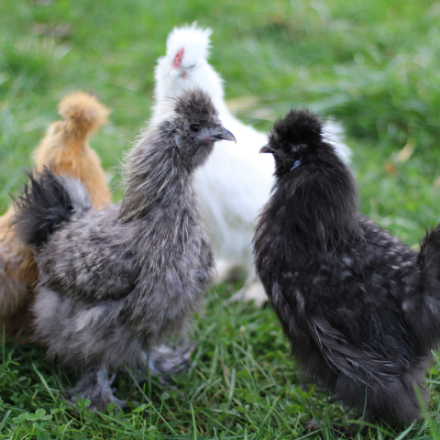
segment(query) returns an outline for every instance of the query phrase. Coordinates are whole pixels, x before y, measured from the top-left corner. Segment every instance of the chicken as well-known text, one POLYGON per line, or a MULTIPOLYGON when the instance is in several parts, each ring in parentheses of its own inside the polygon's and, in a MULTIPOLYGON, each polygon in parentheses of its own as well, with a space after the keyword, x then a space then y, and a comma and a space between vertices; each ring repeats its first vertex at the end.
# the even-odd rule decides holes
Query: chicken
POLYGON ((409 423, 422 415, 413 384, 417 387, 426 403, 427 392, 422 382, 431 359, 430 350, 437 346, 440 334, 440 225, 426 234, 418 254, 358 212, 356 186, 352 173, 322 136, 322 124, 317 116, 307 111, 291 111, 285 118, 275 123, 267 144, 260 152, 274 154, 276 170, 274 190, 259 219, 254 239, 254 247, 256 268, 271 303, 291 344, 292 353, 307 378, 327 388, 346 403, 366 410, 367 419, 380 418, 396 422, 409 423))
MULTIPOLYGON (((194 24, 174 29, 168 36, 166 55, 158 60, 155 74, 156 80, 155 94, 156 100, 153 116, 153 120, 161 119, 167 110, 167 97, 179 95, 189 88, 197 86, 209 93, 219 112, 220 119, 235 134, 239 148, 225 144, 215 150, 205 166, 196 172, 196 189, 213 246, 218 274, 218 282, 238 272, 247 277, 244 289, 234 295, 234 299, 254 299, 257 304, 262 304, 265 300, 264 292, 260 284, 256 282, 251 243, 258 213, 268 199, 273 182, 273 161, 269 158, 257 154, 260 147, 267 142, 267 136, 242 123, 230 113, 224 99, 223 80, 208 62, 211 30, 199 28, 194 24)), ((329 137, 336 137, 340 128, 335 124, 326 124, 329 137)), ((348 161, 350 150, 344 145, 340 144, 337 148, 339 153, 348 161)))
MULTIPOLYGON (((44 166, 52 165, 58 174, 69 174, 78 178, 83 182, 90 193, 94 206, 105 206, 111 203, 110 194, 100 162, 99 158, 95 151, 91 149, 88 143, 88 138, 90 134, 107 121, 109 110, 94 97, 84 92, 76 92, 65 97, 60 104, 59 111, 63 119, 55 122, 50 125, 44 138, 34 153, 35 166, 37 171, 42 171, 44 166)), ((17 335, 29 328, 31 317, 29 313, 29 307, 33 300, 33 287, 37 278, 37 269, 31 249, 18 240, 10 224, 15 211, 12 205, 0 219, 0 329, 4 324, 7 333, 11 335, 17 335)))
POLYGON ((208 95, 197 88, 174 100, 173 109, 164 120, 151 125, 130 154, 127 164, 126 193, 121 203, 104 210, 93 209, 88 193, 77 180, 54 175, 49 169, 31 179, 31 184, 18 203, 18 211, 15 217, 17 234, 26 245, 33 246, 39 271, 39 279, 34 307, 36 336, 47 344, 49 356, 56 356, 63 364, 82 373, 75 391, 81 397, 90 399, 94 407, 105 407, 110 402, 123 406, 122 401, 114 397, 109 385, 108 370, 124 363, 130 366, 144 366, 148 352, 170 334, 181 330, 189 314, 196 310, 210 284, 213 272, 213 261, 210 243, 202 223, 192 185, 194 171, 204 163, 213 149, 214 143, 220 140, 234 140, 233 135, 224 128, 208 95))

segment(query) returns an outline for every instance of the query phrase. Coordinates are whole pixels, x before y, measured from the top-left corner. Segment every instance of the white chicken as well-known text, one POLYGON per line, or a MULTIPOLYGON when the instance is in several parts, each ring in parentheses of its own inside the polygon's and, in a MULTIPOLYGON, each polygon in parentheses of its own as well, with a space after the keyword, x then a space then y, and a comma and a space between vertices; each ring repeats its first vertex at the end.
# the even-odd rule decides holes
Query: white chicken
MULTIPOLYGON (((156 83, 155 90, 156 103, 152 119, 153 124, 171 110, 170 99, 193 87, 199 87, 209 93, 222 121, 234 134, 237 140, 237 145, 223 141, 214 151, 204 166, 196 172, 196 188, 214 250, 217 270, 217 281, 222 281, 238 273, 246 275, 245 285, 232 299, 254 299, 257 305, 261 305, 266 299, 262 286, 257 282, 254 268, 251 242, 259 211, 267 201, 274 181, 273 177, 274 163, 273 158, 258 154, 260 148, 267 143, 267 136, 244 124, 230 113, 224 99, 223 80, 208 62, 211 30, 199 28, 195 23, 176 28, 168 35, 166 55, 158 59, 155 74, 156 83)), ((328 123, 325 127, 327 138, 335 140, 341 130, 338 124, 328 123)), ((350 149, 339 142, 335 147, 344 160, 349 161, 350 149)))

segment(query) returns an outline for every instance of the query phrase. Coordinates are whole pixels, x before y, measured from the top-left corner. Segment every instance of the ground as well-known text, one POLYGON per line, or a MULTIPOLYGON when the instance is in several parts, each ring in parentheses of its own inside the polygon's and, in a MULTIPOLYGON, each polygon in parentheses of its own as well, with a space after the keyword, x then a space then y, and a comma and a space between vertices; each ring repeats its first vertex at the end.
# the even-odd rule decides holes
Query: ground
MULTIPOLYGON (((212 65, 224 76, 229 104, 244 121, 268 131, 274 119, 292 107, 309 107, 345 124, 348 145, 353 149, 352 166, 359 184, 362 212, 415 248, 426 230, 440 221, 440 26, 440 3, 426 0, 325 0, 220 1, 83 0, 18 0, 0 2, 0 209, 6 210, 10 193, 15 194, 24 181, 24 172, 31 164, 30 154, 41 138, 48 123, 57 118, 56 105, 66 93, 79 89, 95 93, 112 110, 111 122, 91 142, 101 157, 113 190, 114 200, 121 199, 120 162, 150 115, 153 86, 153 71, 156 59, 165 52, 165 36, 174 26, 193 21, 213 29, 212 65)), ((235 287, 223 285, 211 291, 208 300, 191 325, 191 338, 197 343, 188 375, 176 377, 176 389, 168 389, 151 379, 146 387, 138 386, 127 371, 116 378, 117 397, 129 399, 129 407, 123 411, 108 410, 100 414, 87 411, 87 401, 76 411, 63 404, 63 392, 75 378, 44 357, 44 351, 36 346, 2 343, 0 371, 0 439, 250 439, 330 439, 343 438, 329 423, 360 416, 311 386, 302 387, 288 349, 288 344, 270 307, 260 310, 251 305, 226 303, 235 287), (306 426, 311 419, 322 420, 322 429, 313 431, 306 426)), ((432 396, 425 420, 400 429, 386 426, 370 427, 353 438, 376 439, 439 439, 439 416, 440 364, 437 357, 426 380, 432 396)))

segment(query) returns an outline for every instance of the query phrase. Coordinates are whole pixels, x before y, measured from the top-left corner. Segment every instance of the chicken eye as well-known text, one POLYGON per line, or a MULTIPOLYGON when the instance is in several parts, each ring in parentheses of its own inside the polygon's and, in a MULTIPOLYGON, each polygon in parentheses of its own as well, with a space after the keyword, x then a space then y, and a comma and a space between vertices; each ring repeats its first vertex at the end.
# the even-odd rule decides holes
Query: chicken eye
POLYGON ((199 132, 200 130, 200 128, 198 124, 191 124, 190 126, 190 130, 193 132, 199 132))
POLYGON ((307 144, 296 144, 292 146, 291 145, 291 149, 292 153, 299 153, 307 148, 307 144))

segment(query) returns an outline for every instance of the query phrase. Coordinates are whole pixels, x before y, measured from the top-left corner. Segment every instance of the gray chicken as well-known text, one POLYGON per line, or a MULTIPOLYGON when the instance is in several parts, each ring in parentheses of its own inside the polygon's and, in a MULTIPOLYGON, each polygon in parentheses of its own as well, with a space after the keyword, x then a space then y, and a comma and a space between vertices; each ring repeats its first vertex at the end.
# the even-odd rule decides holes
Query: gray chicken
POLYGON ((303 372, 309 379, 327 388, 346 403, 366 410, 366 419, 378 417, 390 421, 408 423, 421 416, 420 406, 413 387, 417 388, 425 401, 428 395, 423 383, 430 360, 430 350, 437 346, 440 336, 440 225, 429 232, 421 243, 421 252, 415 252, 358 212, 356 184, 349 169, 322 136, 322 125, 318 117, 306 111, 291 111, 286 117, 276 123, 262 152, 274 154, 276 183, 271 198, 261 214, 254 239, 256 269, 271 303, 291 343, 292 352, 303 372))
POLYGON ((58 357, 62 363, 82 374, 75 389, 79 397, 91 399, 93 407, 103 407, 112 401, 118 405, 125 403, 113 396, 107 372, 123 363, 134 367, 145 366, 146 353, 171 333, 181 330, 188 315, 196 310, 210 284, 213 273, 213 261, 209 239, 203 227, 192 185, 194 171, 206 161, 217 140, 235 140, 234 136, 223 127, 209 96, 196 88, 171 102, 172 111, 164 121, 155 123, 141 138, 129 155, 127 163, 126 193, 121 203, 103 211, 93 210, 89 195, 80 182, 73 178, 56 176, 49 169, 33 178, 17 204, 16 230, 23 243, 33 246, 40 274, 34 307, 36 335, 48 345, 48 355, 58 357))

